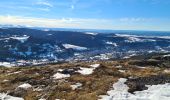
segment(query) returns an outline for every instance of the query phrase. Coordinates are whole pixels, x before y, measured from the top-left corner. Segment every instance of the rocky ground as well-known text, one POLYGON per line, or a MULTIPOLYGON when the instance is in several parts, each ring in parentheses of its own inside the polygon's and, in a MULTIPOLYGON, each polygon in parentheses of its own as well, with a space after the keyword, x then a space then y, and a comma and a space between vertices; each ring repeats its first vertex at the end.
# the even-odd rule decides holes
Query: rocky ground
POLYGON ((129 58, 130 59, 120 60, 109 61, 91 62, 67 63, 59 64, 44 65, 40 66, 24 67, 16 67, 10 68, 0 67, 0 93, 5 93, 11 96, 24 98, 26 100, 55 100, 59 99, 64 100, 62 99, 71 100, 95 100, 100 99, 100 95, 106 95, 108 90, 112 87, 112 85, 116 82, 121 78, 125 78, 127 79, 126 83, 129 88, 129 93, 133 93, 136 91, 140 91, 148 89, 145 85, 155 85, 159 84, 170 83, 170 55, 166 54, 155 54, 153 55, 141 56, 129 58))

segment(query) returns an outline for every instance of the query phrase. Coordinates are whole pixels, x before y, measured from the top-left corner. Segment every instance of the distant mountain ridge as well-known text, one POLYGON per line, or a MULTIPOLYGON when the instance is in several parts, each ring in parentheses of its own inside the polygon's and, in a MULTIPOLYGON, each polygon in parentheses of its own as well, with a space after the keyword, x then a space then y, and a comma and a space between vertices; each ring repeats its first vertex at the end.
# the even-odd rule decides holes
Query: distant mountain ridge
POLYGON ((26 25, 21 25, 5 24, 0 24, 0 28, 27 28, 31 29, 44 30, 59 31, 67 31, 82 32, 88 32, 101 33, 108 34, 113 33, 117 34, 115 33, 122 34, 137 35, 141 35, 154 36, 152 35, 157 36, 170 36, 170 31, 156 31, 152 30, 154 31, 140 30, 115 30, 99 29, 83 29, 67 28, 52 28, 42 27, 38 27, 26 25))

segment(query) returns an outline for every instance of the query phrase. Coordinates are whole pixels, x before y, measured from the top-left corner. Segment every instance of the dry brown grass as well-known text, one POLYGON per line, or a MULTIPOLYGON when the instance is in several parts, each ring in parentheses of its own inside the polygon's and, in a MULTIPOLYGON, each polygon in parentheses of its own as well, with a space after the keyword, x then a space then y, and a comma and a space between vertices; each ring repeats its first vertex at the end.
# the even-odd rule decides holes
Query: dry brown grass
POLYGON ((56 73, 58 69, 64 69, 80 67, 89 67, 89 65, 93 63, 82 62, 76 63, 71 63, 57 64, 33 67, 12 68, 8 68, 0 67, 0 92, 4 92, 7 93, 7 91, 12 91, 16 89, 20 84, 25 83, 30 83, 33 87, 33 88, 42 86, 42 91, 33 91, 33 89, 27 90, 25 94, 26 95, 21 96, 26 100, 37 100, 41 98, 44 98, 48 100, 62 99, 71 100, 97 100, 100 94, 101 95, 105 95, 115 81, 116 82, 119 78, 138 77, 144 77, 154 75, 161 74, 165 68, 156 68, 147 66, 147 68, 138 68, 138 66, 133 65, 129 65, 128 60, 125 60, 121 61, 117 61, 97 62, 93 62, 96 63, 100 63, 101 65, 99 68, 95 69, 94 73, 90 75, 82 75, 77 73, 68 78, 60 80, 55 80, 50 77, 56 73), (82 84, 81 88, 76 89, 72 91, 71 85, 76 83, 80 83, 82 84), (117 67, 114 67, 119 65, 123 66, 121 67, 123 68, 115 68, 117 67), (125 70, 125 73, 120 72, 119 70, 125 70), (10 81, 2 82, 5 80, 9 80, 10 81), (16 72, 21 72, 19 73, 14 73, 16 72))

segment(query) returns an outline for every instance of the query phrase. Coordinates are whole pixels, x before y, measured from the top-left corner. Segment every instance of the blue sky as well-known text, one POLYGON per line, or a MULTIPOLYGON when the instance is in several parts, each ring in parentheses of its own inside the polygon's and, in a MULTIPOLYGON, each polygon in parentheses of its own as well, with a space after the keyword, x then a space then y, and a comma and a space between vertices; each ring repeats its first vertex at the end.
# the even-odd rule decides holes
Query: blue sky
POLYGON ((170 31, 170 0, 0 0, 0 24, 5 24, 24 25, 31 26, 48 27, 71 28, 95 29, 102 29, 125 30, 151 30, 170 31))

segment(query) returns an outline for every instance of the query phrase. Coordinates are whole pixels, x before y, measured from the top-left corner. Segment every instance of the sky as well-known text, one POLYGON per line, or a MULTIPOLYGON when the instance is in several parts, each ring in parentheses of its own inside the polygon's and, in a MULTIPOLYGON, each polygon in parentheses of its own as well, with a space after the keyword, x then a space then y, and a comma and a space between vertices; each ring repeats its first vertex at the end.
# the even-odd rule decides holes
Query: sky
POLYGON ((122 30, 145 30, 166 31, 170 31, 170 0, 0 0, 0 24, 6 24, 19 25, 39 27, 58 28, 68 28, 89 29, 99 29, 122 30))

